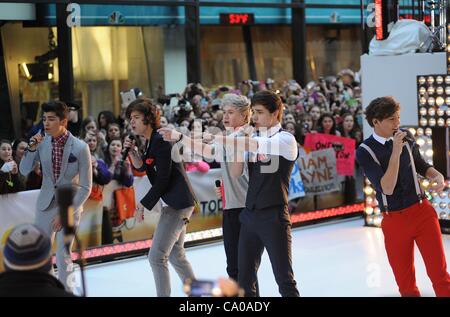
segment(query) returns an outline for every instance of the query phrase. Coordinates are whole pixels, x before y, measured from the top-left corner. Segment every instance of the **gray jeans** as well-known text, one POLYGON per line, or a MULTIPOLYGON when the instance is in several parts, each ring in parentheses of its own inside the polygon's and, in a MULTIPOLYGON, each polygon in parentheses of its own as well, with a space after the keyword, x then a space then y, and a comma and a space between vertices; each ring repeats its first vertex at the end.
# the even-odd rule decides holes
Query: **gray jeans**
MULTIPOLYGON (((55 199, 46 211, 37 211, 36 213, 35 224, 45 232, 50 238, 53 245, 56 236, 57 247, 56 252, 56 264, 58 268, 58 278, 65 287, 67 291, 73 292, 75 288, 75 278, 73 266, 70 253, 68 253, 64 243, 64 233, 62 229, 58 232, 54 232, 52 228, 52 221, 59 213, 59 209, 56 204, 55 199)), ((80 220, 80 212, 76 212, 74 215, 74 221, 75 227, 78 227, 80 220)), ((71 250, 73 243, 73 238, 69 245, 69 250, 71 250)))
POLYGON ((168 268, 168 260, 172 264, 174 268, 183 282, 188 278, 195 279, 192 268, 186 257, 184 246, 184 241, 186 230, 186 226, 194 208, 192 207, 176 210, 168 206, 163 208, 155 233, 153 237, 152 244, 148 257, 153 273, 158 297, 169 297, 171 292, 169 269, 168 268))

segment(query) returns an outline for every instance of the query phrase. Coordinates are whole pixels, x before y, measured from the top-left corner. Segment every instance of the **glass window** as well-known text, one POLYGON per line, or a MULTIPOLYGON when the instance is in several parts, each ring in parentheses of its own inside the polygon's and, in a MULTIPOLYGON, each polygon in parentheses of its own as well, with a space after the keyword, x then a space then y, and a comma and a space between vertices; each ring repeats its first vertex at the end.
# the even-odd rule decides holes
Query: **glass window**
POLYGON ((345 68, 349 68, 356 71, 360 69, 360 62, 361 48, 360 41, 361 33, 358 25, 346 26, 322 25, 307 25, 306 35, 307 41, 307 80, 316 80, 322 76, 335 75, 341 70, 345 68))
POLYGON ((260 26, 252 28, 252 39, 257 75, 259 80, 264 80, 271 77, 276 82, 282 82, 292 78, 293 77, 292 62, 292 47, 291 28, 288 24, 284 26, 260 26))
POLYGON ((229 85, 234 85, 244 79, 249 79, 248 67, 244 42, 242 28, 238 27, 212 26, 201 26, 201 72, 202 84, 207 87, 224 84, 229 85))
POLYGON ((161 27, 147 26, 149 27, 88 27, 74 28, 72 32, 74 77, 77 97, 82 99, 83 109, 89 114, 94 116, 103 110, 110 110, 118 114, 120 107, 120 91, 128 90, 137 86, 147 97, 156 97, 160 91, 164 91, 164 51, 163 32, 161 27))

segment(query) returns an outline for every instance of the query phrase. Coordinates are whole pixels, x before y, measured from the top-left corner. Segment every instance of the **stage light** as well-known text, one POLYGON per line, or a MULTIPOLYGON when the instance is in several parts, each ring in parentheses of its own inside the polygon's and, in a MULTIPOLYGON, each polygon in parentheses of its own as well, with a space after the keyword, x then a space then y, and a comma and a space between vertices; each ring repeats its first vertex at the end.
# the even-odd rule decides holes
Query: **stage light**
POLYGON ((439 108, 436 112, 439 117, 440 117, 444 116, 445 112, 443 109, 439 108))
POLYGON ((375 207, 373 210, 375 215, 380 215, 381 213, 381 211, 379 207, 375 207))
POLYGON ((450 76, 446 76, 445 79, 445 83, 448 85, 450 85, 450 76))
POLYGON ((369 197, 366 197, 366 205, 369 205, 373 203, 373 198, 371 196, 367 196, 369 197))
POLYGON ((372 215, 374 211, 373 207, 369 207, 371 206, 367 207, 366 206, 365 210, 364 210, 367 215, 372 215))
POLYGON ((376 216, 375 218, 374 216, 373 224, 378 227, 382 226, 381 225, 382 219, 382 217, 376 216))
POLYGON ((440 106, 444 105, 445 101, 443 97, 442 96, 438 96, 436 99, 436 105, 440 107, 440 106))
POLYGON ((422 85, 419 89, 419 94, 421 95, 425 95, 427 91, 425 87, 423 86, 422 85))
POLYGON ((432 129, 430 128, 426 128, 425 131, 425 135, 427 136, 431 136, 432 134, 432 129))
POLYGON ((367 218, 366 216, 366 221, 367 225, 372 226, 374 225, 374 217, 372 216, 368 216, 367 218))
POLYGON ((419 86, 420 85, 424 85, 426 82, 426 78, 424 76, 420 76, 418 79, 419 86))
POLYGON ((428 84, 431 85, 435 82, 433 81, 435 81, 433 76, 428 76, 427 81, 428 84))
POLYGON ((424 126, 423 127, 427 126, 428 122, 426 118, 424 117, 423 116, 420 120, 420 126, 424 126))
POLYGON ((446 126, 445 125, 445 120, 443 118, 439 118, 437 121, 437 125, 440 127, 446 126))
POLYGON ((444 78, 441 76, 437 76, 436 78, 436 82, 439 86, 440 85, 444 82, 444 78))
MULTIPOLYGON (((439 193, 439 197, 443 199, 446 198, 447 195, 446 192, 443 191, 439 193)), ((450 193, 449 194, 450 196, 450 193)))
POLYGON ((372 195, 374 192, 373 188, 370 186, 366 186, 364 189, 365 194, 368 195, 372 195))
POLYGON ((430 184, 428 180, 427 179, 423 179, 425 180, 422 180, 422 186, 426 188, 428 188, 428 187, 430 184))
POLYGON ((426 149, 425 155, 428 157, 432 157, 433 155, 433 150, 432 149, 428 149, 427 151, 426 149))
POLYGON ((419 103, 420 101, 420 105, 422 106, 425 106, 427 103, 427 101, 425 97, 421 97, 419 103))
POLYGON ((426 116, 427 114, 427 109, 423 107, 421 107, 419 112, 421 116, 426 116))
POLYGON ((414 128, 409 128, 408 131, 414 136, 416 136, 416 129, 414 128))
MULTIPOLYGON (((437 87, 436 92, 439 96, 440 95, 444 94, 444 88, 442 86, 438 86, 440 87, 437 87)), ((442 101, 443 102, 444 102, 443 98, 442 101)))
POLYGON ((424 138, 418 138, 416 142, 419 146, 423 146, 426 142, 424 138))
POLYGON ((448 216, 446 212, 440 212, 439 214, 439 218, 445 220, 449 217, 448 216))
POLYGON ((424 130, 422 128, 418 128, 417 130, 417 134, 418 136, 422 136, 424 134, 424 130))
POLYGON ((447 128, 448 127, 450 127, 450 119, 449 117, 446 121, 447 128))
POLYGON ((427 101, 429 106, 434 106, 435 104, 435 98, 433 97, 429 97, 427 101))
POLYGON ((432 118, 431 117, 428 121, 429 126, 434 127, 436 124, 436 119, 432 118))
POLYGON ((435 90, 433 86, 429 86, 428 90, 427 88, 427 92, 429 95, 433 95, 435 92, 435 90))
POLYGON ((429 108, 428 111, 428 115, 433 117, 434 115, 435 117, 436 112, 434 108, 429 108))
MULTIPOLYGON (((446 115, 450 117, 450 108, 445 111, 446 115)), ((450 104, 450 103, 449 102, 449 104, 450 104)))

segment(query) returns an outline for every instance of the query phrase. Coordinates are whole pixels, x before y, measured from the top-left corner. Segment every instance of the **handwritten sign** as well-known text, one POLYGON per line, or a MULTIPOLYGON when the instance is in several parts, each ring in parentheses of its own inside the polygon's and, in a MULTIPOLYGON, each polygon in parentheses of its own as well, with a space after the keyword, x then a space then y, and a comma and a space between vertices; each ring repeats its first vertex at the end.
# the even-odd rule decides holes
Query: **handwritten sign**
POLYGON ((314 151, 331 148, 335 151, 337 171, 338 175, 346 176, 350 176, 354 175, 355 151, 355 143, 356 143, 354 139, 325 134, 315 133, 311 133, 306 135, 305 142, 305 148, 308 148, 312 151, 314 151))
POLYGON ((339 190, 339 182, 336 170, 336 158, 333 149, 329 148, 329 149, 314 151, 304 156, 299 157, 298 162, 301 177, 306 194, 321 194, 339 190))

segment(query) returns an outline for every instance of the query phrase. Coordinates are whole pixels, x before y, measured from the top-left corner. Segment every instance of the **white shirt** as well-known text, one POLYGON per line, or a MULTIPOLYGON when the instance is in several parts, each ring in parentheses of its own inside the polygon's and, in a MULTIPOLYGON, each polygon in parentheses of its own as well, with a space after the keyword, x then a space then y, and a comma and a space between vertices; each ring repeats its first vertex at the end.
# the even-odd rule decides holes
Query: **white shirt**
POLYGON ((256 134, 252 137, 258 142, 258 148, 256 154, 272 155, 281 156, 290 161, 295 161, 297 157, 298 153, 298 146, 294 136, 286 131, 280 131, 281 127, 280 123, 268 129, 260 130, 260 134, 258 137, 256 134))
POLYGON ((375 131, 373 131, 373 135, 374 139, 383 145, 384 145, 386 141, 394 139, 392 138, 394 137, 387 138, 387 139, 378 135, 377 135, 375 131))

